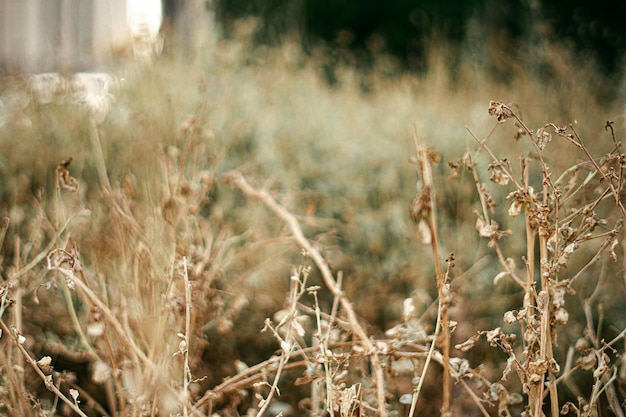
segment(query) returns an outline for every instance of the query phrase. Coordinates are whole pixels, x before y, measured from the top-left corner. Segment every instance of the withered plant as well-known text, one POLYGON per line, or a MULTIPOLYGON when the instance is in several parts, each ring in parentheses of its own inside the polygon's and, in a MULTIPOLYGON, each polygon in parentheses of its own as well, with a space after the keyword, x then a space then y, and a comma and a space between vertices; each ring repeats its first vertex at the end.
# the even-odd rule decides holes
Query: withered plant
POLYGON ((490 385, 489 394, 498 404, 498 415, 512 415, 508 408, 520 402, 520 394, 524 396, 522 416, 573 414, 584 416, 597 415, 600 392, 605 394, 610 410, 617 415, 623 415, 623 405, 617 394, 616 374, 623 365, 617 346, 623 339, 626 332, 622 331, 610 340, 605 340, 593 319, 592 305, 602 285, 615 286, 601 279, 593 272, 602 260, 618 261, 616 250, 623 236, 623 225, 626 214, 622 201, 625 161, 621 143, 616 140, 611 121, 605 125, 610 137, 605 142, 606 153, 601 158, 594 158, 572 124, 564 128, 551 123, 532 131, 511 107, 500 102, 491 101, 488 112, 497 118, 497 128, 508 122, 516 125, 516 140, 527 140, 531 145, 531 157, 519 157, 517 170, 510 158, 496 156, 491 147, 490 136, 480 139, 470 132, 479 146, 475 153, 467 152, 461 161, 450 165, 457 170, 464 166, 474 179, 481 204, 476 213, 476 228, 496 254, 503 271, 494 278, 494 283, 509 279, 523 291, 523 304, 503 313, 504 323, 518 325, 518 331, 509 334, 500 327, 479 332, 456 348, 468 352, 483 336, 491 346, 501 349, 508 357, 500 382, 490 385), (570 318, 566 299, 577 294, 582 299, 587 325, 567 357, 555 353, 570 318), (563 402, 561 392, 571 383, 570 379, 577 370, 585 370, 593 373, 593 389, 587 396, 578 396, 577 403, 563 402), (504 202, 496 202, 495 193, 481 180, 476 158, 482 153, 488 154, 492 185, 508 188, 508 210, 498 210, 504 202), (546 162, 547 155, 555 156, 571 145, 580 151, 581 160, 559 173, 546 162), (526 253, 520 260, 506 254, 506 239, 515 239, 526 242, 526 253), (503 216, 524 216, 525 235, 501 227, 503 216), (514 374, 521 385, 521 393, 510 391, 505 387, 510 374, 514 374), (586 246, 592 253, 583 251, 586 246))
POLYGON ((583 141, 599 116, 622 107, 590 100, 597 81, 584 66, 561 53, 544 57, 562 79, 550 92, 515 60, 507 61, 519 92, 466 64, 450 77, 446 65, 459 59, 436 44, 428 55, 430 71, 419 77, 400 71, 384 58, 365 74, 346 63, 333 63, 333 87, 319 71, 330 55, 325 48, 303 53, 294 39, 275 49, 255 48, 255 43, 235 38, 217 40, 194 58, 155 62, 154 67, 130 68, 106 116, 98 117, 61 102, 29 102, 17 82, 14 95, 1 94, 2 104, 11 102, 11 113, 0 113, 0 327, 0 414, 31 416, 70 414, 94 416, 358 416, 477 415, 488 416, 623 415, 625 392, 623 293, 624 160, 619 123, 607 123, 603 136, 583 141), (586 106, 577 123, 564 127, 552 122, 531 130, 519 108, 533 121, 549 110, 564 118, 573 118, 582 97, 586 106), (514 94, 520 106, 494 102, 485 110, 489 96, 514 94), (483 137, 462 130, 467 117, 470 125, 492 129, 483 137), (444 176, 446 161, 452 166, 456 182, 444 176), (472 149, 459 159, 464 138, 472 149), (408 127, 417 121, 412 145, 408 127))

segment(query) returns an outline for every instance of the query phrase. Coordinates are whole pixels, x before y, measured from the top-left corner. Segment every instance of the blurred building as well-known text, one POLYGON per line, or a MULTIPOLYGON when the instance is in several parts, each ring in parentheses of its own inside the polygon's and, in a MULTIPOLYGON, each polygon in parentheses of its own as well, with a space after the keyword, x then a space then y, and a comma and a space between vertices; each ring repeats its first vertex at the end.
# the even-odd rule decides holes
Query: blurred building
POLYGON ((150 54, 154 48, 159 48, 159 33, 163 17, 161 0, 0 0, 0 73, 38 73, 56 71, 67 72, 90 71, 102 71, 111 58, 118 54, 150 54))

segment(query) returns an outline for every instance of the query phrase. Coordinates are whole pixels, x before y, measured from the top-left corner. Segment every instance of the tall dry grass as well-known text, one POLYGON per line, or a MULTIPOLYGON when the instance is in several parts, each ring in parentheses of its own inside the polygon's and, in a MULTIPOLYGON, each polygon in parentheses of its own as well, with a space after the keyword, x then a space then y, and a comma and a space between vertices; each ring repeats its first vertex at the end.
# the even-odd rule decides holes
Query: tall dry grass
POLYGON ((553 415, 559 410, 575 415, 612 412, 622 416, 624 300, 621 197, 623 157, 619 141, 624 128, 619 103, 604 101, 596 93, 602 78, 559 46, 518 60, 493 52, 491 63, 499 68, 497 79, 483 62, 468 57, 452 72, 456 51, 435 44, 427 55, 428 72, 411 75, 387 56, 365 69, 321 46, 304 54, 295 40, 273 49, 254 46, 242 25, 239 36, 221 39, 195 54, 163 57, 152 65, 126 63, 116 70, 115 99, 103 121, 63 97, 44 103, 33 99, 23 79, 4 82, 0 144, 2 268, 0 411, 10 415, 82 413, 89 415, 354 415, 434 414, 481 415, 553 415), (537 73, 536 68, 549 68, 552 75, 537 73))

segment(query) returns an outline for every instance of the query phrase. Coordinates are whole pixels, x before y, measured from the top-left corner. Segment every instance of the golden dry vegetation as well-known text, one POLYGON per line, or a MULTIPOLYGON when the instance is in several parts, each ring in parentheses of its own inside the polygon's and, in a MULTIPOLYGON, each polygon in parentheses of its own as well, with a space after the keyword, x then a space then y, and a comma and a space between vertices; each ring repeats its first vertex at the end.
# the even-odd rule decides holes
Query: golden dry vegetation
POLYGON ((45 101, 28 89, 28 81, 17 76, 3 80, 0 128, 0 277, 0 414, 27 416, 60 415, 292 415, 334 416, 399 415, 624 415, 626 369, 623 365, 625 324, 624 237, 624 122, 620 88, 561 45, 546 44, 530 52, 506 53, 494 48, 486 61, 436 42, 427 50, 427 72, 411 73, 384 55, 362 67, 354 56, 322 46, 303 52, 295 39, 268 49, 241 35, 216 39, 196 51, 162 56, 150 64, 123 62, 112 73, 116 81, 105 101, 77 104, 60 91, 45 101))

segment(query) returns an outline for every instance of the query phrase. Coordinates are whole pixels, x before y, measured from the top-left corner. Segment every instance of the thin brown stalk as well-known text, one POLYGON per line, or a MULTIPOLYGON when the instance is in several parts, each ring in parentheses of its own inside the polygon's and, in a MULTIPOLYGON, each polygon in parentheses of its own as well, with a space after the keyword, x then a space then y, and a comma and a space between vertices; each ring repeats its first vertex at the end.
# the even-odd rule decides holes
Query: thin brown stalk
MULTIPOLYGON (((125 406, 125 401, 123 395, 123 391, 119 372, 117 372, 118 366, 110 339, 106 331, 103 332, 103 337, 111 365, 111 367, 115 372, 112 372, 112 376, 115 388, 115 392, 117 396, 117 400, 119 404, 120 410, 120 415, 124 416, 126 415, 125 406)), ((113 410, 115 410, 115 406, 114 401, 116 401, 112 399, 110 400, 113 410)), ((115 415, 115 412, 112 413, 115 415)))
POLYGON ((434 184, 431 166, 431 153, 428 148, 418 142, 416 131, 414 137, 416 149, 417 163, 421 183, 417 195, 410 212, 416 221, 426 221, 430 234, 431 249, 433 254, 439 301, 438 316, 438 326, 435 333, 441 332, 432 344, 440 344, 443 357, 442 398, 441 416, 449 415, 451 404, 451 390, 452 386, 449 369, 450 347, 449 300, 449 285, 447 281, 447 275, 444 271, 440 255, 439 245, 436 202, 434 196, 434 184))
POLYGON ((463 379, 459 379, 461 385, 470 396, 474 402, 481 412, 483 416, 488 417, 491 415, 488 412, 484 407, 481 402, 481 400, 471 389, 463 379))
POLYGON ((304 282, 306 279, 306 274, 301 282, 299 273, 296 278, 292 277, 291 282, 291 286, 289 298, 290 302, 290 308, 287 317, 291 317, 287 322, 287 328, 284 340, 277 331, 279 325, 275 328, 270 328, 274 333, 276 338, 280 340, 281 348, 281 352, 279 364, 268 394, 261 402, 261 405, 257 413, 257 417, 260 417, 264 415, 271 403, 272 398, 276 395, 280 395, 278 387, 279 381, 283 373, 284 368, 288 364, 292 354, 297 346, 294 335, 295 331, 293 327, 293 322, 297 316, 297 306, 298 300, 302 294, 302 290, 299 290, 300 285, 304 286, 304 282))
POLYGON ((107 173, 105 160, 97 124, 95 120, 90 116, 89 121, 90 132, 89 137, 90 138, 92 147, 96 155, 96 167, 101 186, 105 192, 105 193, 110 194, 112 189, 107 173))
POLYGON ((183 274, 185 290, 185 332, 184 336, 185 346, 183 354, 184 355, 183 376, 183 396, 184 400, 183 407, 183 415, 187 417, 189 413, 188 406, 190 396, 189 387, 192 378, 189 363, 190 336, 191 334, 191 311, 192 307, 191 284, 190 285, 187 264, 187 258, 183 257, 184 274, 183 274))
POLYGON ((7 325, 0 319, 0 327, 4 333, 8 335, 13 343, 18 349, 29 364, 44 383, 45 387, 53 393, 58 398, 77 414, 82 417, 88 417, 74 402, 69 399, 57 388, 52 379, 52 375, 45 375, 35 360, 25 349, 18 339, 20 337, 24 337, 19 334, 15 328, 9 329, 7 325))
POLYGON ((583 143, 582 139, 571 124, 570 128, 574 135, 568 135, 562 134, 561 136, 565 138, 572 143, 582 151, 593 166, 596 172, 600 174, 607 185, 610 189, 615 201, 616 205, 619 209, 623 217, 626 218, 626 209, 622 203, 620 194, 621 190, 616 188, 613 184, 612 180, 607 175, 596 162, 585 145, 583 143))
MULTIPOLYGON (((408 416, 413 417, 416 411, 416 408, 426 375, 428 368, 429 370, 430 360, 434 357, 435 353, 436 342, 440 332, 441 332, 442 309, 438 308, 436 325, 435 326, 435 334, 424 363, 423 369, 419 380, 418 384, 414 390, 412 400, 411 407, 408 416)), ((443 357, 440 363, 441 363, 445 370, 446 361, 443 357)), ((439 304, 441 305, 441 301, 439 304)))
POLYGON ((307 252, 318 268, 327 287, 335 297, 339 298, 341 305, 347 316, 352 330, 370 356, 370 360, 375 376, 379 417, 386 417, 385 381, 384 372, 377 354, 376 348, 361 325, 351 303, 338 285, 322 255, 308 240, 304 235, 296 217, 281 205, 266 191, 254 189, 238 171, 226 175, 226 179, 233 185, 237 186, 246 195, 259 199, 285 222, 300 246, 307 252))
MULTIPOLYGON (((155 374, 159 371, 157 366, 137 345, 131 336, 131 331, 117 319, 113 313, 105 303, 85 284, 83 280, 76 275, 72 269, 56 265, 52 258, 57 255, 57 251, 52 251, 48 256, 48 269, 59 272, 82 292, 98 310, 117 335, 119 340, 125 345, 131 355, 145 365, 146 371, 155 374)), ((180 394, 174 391, 172 387, 168 385, 167 388, 176 395, 180 394)))

